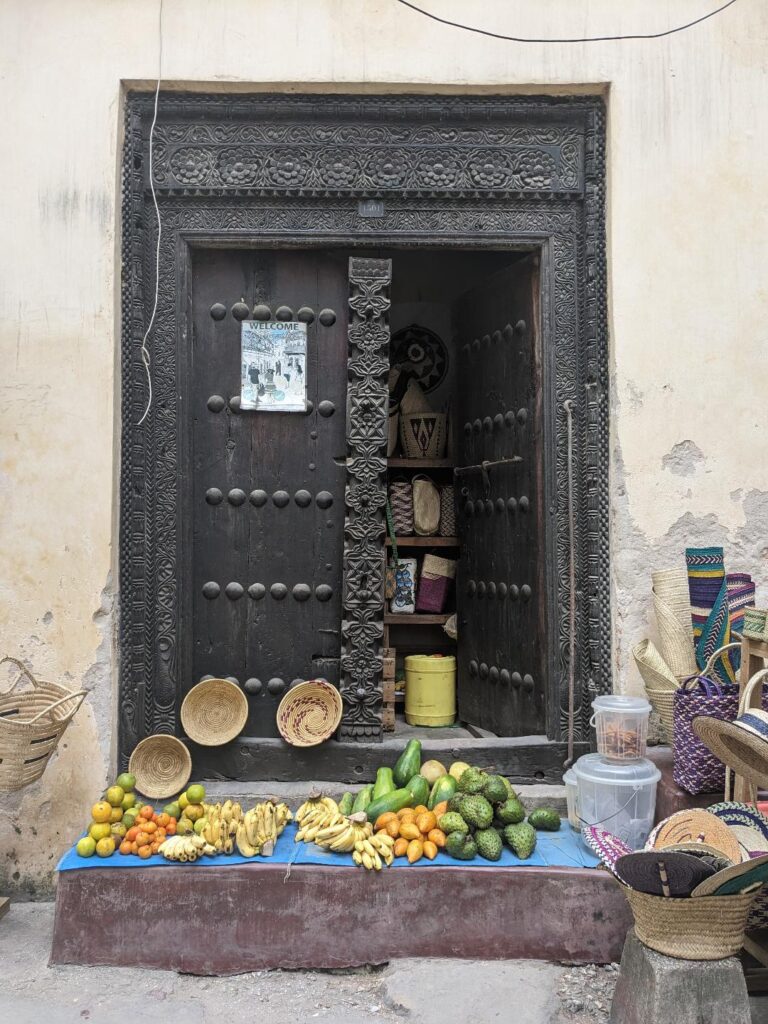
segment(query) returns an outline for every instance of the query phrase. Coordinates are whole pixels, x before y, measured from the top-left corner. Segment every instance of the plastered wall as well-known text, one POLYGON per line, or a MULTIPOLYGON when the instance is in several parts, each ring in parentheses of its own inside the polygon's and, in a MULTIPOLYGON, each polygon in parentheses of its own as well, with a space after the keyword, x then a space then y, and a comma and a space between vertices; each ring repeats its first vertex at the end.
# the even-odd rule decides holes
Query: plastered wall
MULTIPOLYGON (((764 374, 768 353, 768 210, 765 181, 768 162, 768 8, 759 0, 742 0, 722 15, 686 33, 655 41, 545 46, 484 39, 429 22, 391 0, 164 0, 164 76, 179 87, 339 91, 605 92, 609 106, 608 256, 610 277, 613 590, 617 687, 637 687, 628 647, 649 630, 648 571, 680 559, 685 543, 724 543, 728 563, 768 581, 768 440, 764 374)), ((58 854, 76 834, 114 758, 116 502, 117 463, 118 177, 122 94, 126 84, 151 86, 158 64, 158 0, 5 0, 0 6, 2 101, 0 201, 0 632, 3 650, 23 658, 42 675, 90 690, 90 698, 42 781, 19 794, 0 796, 0 888, 44 890, 58 854)), ((714 0, 629 1, 421 0, 433 11, 495 30, 542 36, 654 31, 696 17, 715 5, 714 0)))

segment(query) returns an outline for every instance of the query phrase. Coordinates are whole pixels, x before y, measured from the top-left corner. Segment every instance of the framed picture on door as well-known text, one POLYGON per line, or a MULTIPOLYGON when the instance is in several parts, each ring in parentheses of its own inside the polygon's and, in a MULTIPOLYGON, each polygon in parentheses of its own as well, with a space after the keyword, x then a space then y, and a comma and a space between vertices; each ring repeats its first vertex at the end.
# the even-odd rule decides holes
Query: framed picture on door
POLYGON ((241 325, 241 410, 292 412, 306 412, 306 372, 307 326, 304 322, 282 321, 243 321, 241 325))

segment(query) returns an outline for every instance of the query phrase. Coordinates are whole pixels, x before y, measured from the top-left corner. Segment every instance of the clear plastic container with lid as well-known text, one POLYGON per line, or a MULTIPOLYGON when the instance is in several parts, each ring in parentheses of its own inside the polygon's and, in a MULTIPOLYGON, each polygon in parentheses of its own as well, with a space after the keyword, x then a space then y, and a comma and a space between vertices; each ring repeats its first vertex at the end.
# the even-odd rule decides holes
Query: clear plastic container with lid
POLYGON ((582 827, 578 811, 578 783, 575 771, 571 768, 564 773, 563 780, 566 790, 566 794, 567 814, 570 826, 575 832, 580 832, 582 827))
POLYGON ((629 761, 611 761, 598 754, 588 754, 579 758, 573 768, 577 781, 577 807, 582 826, 598 824, 623 840, 634 850, 642 848, 653 825, 657 785, 662 773, 650 760, 640 758, 629 761))
POLYGON ((595 699, 592 704, 594 711, 591 724, 596 728, 598 753, 609 759, 618 761, 631 760, 644 757, 646 752, 648 724, 651 707, 649 702, 643 698, 617 695, 605 695, 595 699))

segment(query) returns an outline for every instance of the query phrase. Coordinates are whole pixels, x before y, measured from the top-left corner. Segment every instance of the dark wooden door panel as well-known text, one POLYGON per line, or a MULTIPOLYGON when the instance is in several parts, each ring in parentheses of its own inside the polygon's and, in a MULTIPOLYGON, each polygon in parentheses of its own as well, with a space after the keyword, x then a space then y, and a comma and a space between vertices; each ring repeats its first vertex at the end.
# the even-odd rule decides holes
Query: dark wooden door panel
POLYGON ((537 332, 538 277, 534 257, 528 257, 493 275, 486 283, 461 297, 456 308, 460 355, 457 398, 459 449, 457 479, 461 553, 457 578, 459 619, 458 644, 459 666, 458 704, 460 719, 507 737, 544 732, 545 681, 543 677, 544 607, 542 559, 541 396, 537 332))
POLYGON ((194 254, 192 273, 193 325, 186 420, 189 429, 193 476, 187 492, 193 526, 184 584, 191 588, 188 626, 192 648, 190 678, 182 682, 185 691, 206 674, 236 678, 249 695, 250 712, 245 735, 276 736, 275 710, 292 679, 322 676, 338 685, 341 611, 341 575, 344 525, 347 280, 345 260, 330 251, 203 251, 194 254), (240 322, 232 316, 232 306, 243 298, 249 307, 263 302, 274 314, 279 306, 312 308, 315 317, 308 329, 307 394, 312 409, 307 414, 240 411, 240 322), (320 310, 332 310, 336 321, 324 325, 319 319, 320 310), (210 312, 217 302, 227 309, 219 321, 210 312))

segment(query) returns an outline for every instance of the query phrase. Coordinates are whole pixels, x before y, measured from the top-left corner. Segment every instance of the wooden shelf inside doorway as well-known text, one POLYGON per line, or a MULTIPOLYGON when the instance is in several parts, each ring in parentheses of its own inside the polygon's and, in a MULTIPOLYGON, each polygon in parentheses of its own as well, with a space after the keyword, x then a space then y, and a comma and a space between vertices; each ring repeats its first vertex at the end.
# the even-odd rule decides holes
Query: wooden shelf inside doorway
MULTIPOLYGON (((460 544, 458 537, 429 536, 396 536, 395 539, 398 547, 456 547, 460 544)), ((392 543, 391 538, 387 536, 385 544, 389 547, 392 543)))
POLYGON ((395 613, 385 613, 384 618, 385 625, 391 626, 408 625, 406 626, 433 625, 444 625, 452 613, 442 614, 429 614, 415 613, 411 614, 395 613))

